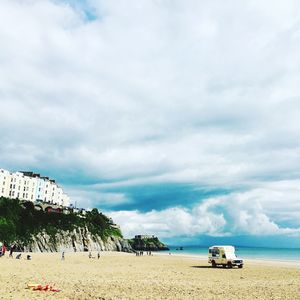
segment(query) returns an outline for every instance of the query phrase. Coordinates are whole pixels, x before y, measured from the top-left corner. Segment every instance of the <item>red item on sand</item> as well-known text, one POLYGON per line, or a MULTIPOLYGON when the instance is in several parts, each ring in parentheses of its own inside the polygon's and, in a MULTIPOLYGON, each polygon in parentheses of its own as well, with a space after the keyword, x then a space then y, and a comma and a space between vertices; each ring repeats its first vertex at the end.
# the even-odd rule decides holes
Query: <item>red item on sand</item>
POLYGON ((33 286, 33 291, 49 291, 56 292, 60 292, 60 290, 59 289, 55 289, 51 286, 47 284, 48 285, 38 285, 34 287, 33 286))

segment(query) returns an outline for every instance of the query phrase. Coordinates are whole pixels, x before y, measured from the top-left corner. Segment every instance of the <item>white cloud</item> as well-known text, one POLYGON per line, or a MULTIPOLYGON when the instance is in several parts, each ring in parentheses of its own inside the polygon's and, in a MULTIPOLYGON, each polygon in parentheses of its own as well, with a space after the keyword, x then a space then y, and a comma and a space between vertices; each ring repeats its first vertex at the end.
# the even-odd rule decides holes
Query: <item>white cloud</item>
POLYGON ((103 209, 103 206, 108 207, 117 205, 121 204, 130 203, 131 201, 126 195, 122 193, 106 192, 102 192, 91 188, 87 190, 87 189, 79 187, 75 187, 77 188, 68 189, 68 194, 72 200, 72 204, 80 208, 86 208, 90 209, 96 206, 100 209, 103 209))
POLYGON ((232 193, 228 195, 205 199, 189 210, 181 207, 177 207, 160 211, 154 211, 143 213, 136 211, 126 211, 110 212, 110 214, 116 222, 120 224, 125 236, 130 237, 136 234, 154 234, 166 238, 180 236, 195 236, 203 234, 214 236, 247 235, 277 235, 300 236, 300 225, 298 213, 300 209, 299 194, 299 181, 294 182, 275 182, 267 184, 263 187, 243 192, 236 193, 232 193), (294 226, 287 225, 287 221, 294 226), (292 213, 297 211, 297 215, 292 213))
MULTIPOLYGON (((250 190, 243 196, 259 200, 260 210, 238 209, 234 214, 226 205, 222 206, 234 221, 232 226, 253 233, 259 233, 260 225, 266 232, 289 231, 300 224, 296 216, 299 211, 298 189, 293 192, 266 188, 266 181, 291 181, 299 178, 300 124, 298 120, 300 111, 300 57, 300 27, 299 0, 242 2, 196 1, 86 1, 88 9, 93 9, 94 20, 89 20, 78 5, 67 5, 68 1, 5 0, 0 3, 0 129, 1 133, 0 162, 2 168, 50 170, 68 175, 77 172, 100 182, 114 181, 111 186, 150 183, 192 183, 199 186, 245 188, 250 190), (281 207, 286 195, 294 200, 281 207), (290 229, 284 229, 280 224, 285 222, 290 229)), ((183 232, 206 232, 220 235, 219 228, 230 221, 226 215, 213 213, 174 208, 179 220, 189 215, 201 216, 205 223, 193 220, 183 232)), ((97 201, 129 201, 126 195, 103 195, 102 184, 96 184, 91 196, 88 185, 72 195, 81 203, 88 205, 97 201)), ((163 212, 152 211, 149 216, 154 219, 163 212)), ((234 200, 224 197, 224 204, 234 200)), ((163 232, 172 232, 167 226, 163 232)))
POLYGON ((126 237, 131 237, 137 234, 155 234, 161 237, 171 237, 184 235, 185 236, 192 236, 196 234, 205 233, 215 235, 219 235, 219 229, 224 225, 225 221, 222 215, 207 214, 203 215, 192 215, 187 209, 175 207, 161 211, 152 211, 145 213, 141 213, 137 211, 124 211, 110 212, 110 214, 115 221, 120 224, 123 232, 126 237), (200 216, 204 219, 199 218, 200 216))
POLYGON ((118 178, 159 176, 157 180, 225 184, 248 181, 257 176, 267 177, 275 173, 293 176, 298 172, 299 158, 299 106, 298 67, 299 27, 297 9, 299 4, 294 1, 285 2, 284 7, 278 2, 269 6, 259 2, 244 4, 232 3, 223 5, 201 1, 176 1, 171 3, 156 1, 138 3, 134 1, 124 2, 90 1, 89 5, 100 18, 89 23, 78 10, 60 2, 42 1, 1 1, 0 35, 1 43, 0 59, 1 127, 2 134, 1 163, 11 167, 17 160, 19 165, 34 167, 49 161, 55 169, 75 167, 99 178, 113 179, 118 178), (32 149, 20 156, 17 150, 21 149, 32 149))

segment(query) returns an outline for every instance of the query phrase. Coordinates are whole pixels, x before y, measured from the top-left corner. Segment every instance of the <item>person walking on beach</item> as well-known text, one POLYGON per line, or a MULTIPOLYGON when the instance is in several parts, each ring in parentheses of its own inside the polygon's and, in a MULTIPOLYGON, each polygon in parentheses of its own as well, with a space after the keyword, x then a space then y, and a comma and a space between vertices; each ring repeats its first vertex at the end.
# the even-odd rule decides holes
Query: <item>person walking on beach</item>
POLYGON ((16 245, 11 245, 9 255, 10 258, 13 258, 13 253, 15 246, 16 245))
POLYGON ((61 260, 65 260, 65 252, 63 251, 62 253, 61 260))
POLYGON ((100 258, 100 252, 98 252, 97 257, 99 260, 100 258))

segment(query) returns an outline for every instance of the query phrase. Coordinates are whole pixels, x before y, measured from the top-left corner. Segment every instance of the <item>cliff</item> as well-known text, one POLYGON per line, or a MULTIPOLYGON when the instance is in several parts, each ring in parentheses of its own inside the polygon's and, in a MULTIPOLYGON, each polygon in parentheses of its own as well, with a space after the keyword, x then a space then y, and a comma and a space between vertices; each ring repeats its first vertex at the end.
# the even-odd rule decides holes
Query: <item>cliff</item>
POLYGON ((110 236, 104 239, 104 238, 98 235, 94 235, 89 232, 87 228, 77 228, 70 232, 68 231, 63 231, 56 234, 54 238, 46 233, 47 232, 40 233, 32 238, 30 242, 25 246, 20 245, 20 250, 26 251, 39 252, 51 252, 72 251, 76 252, 81 251, 114 251, 131 252, 133 251, 128 241, 120 237, 114 236, 110 236))
POLYGON ((133 239, 128 240, 129 243, 134 250, 139 251, 154 251, 169 250, 169 248, 164 244, 156 237, 146 238, 142 238, 136 237, 133 239))
POLYGON ((101 251, 122 251, 131 252, 132 249, 129 243, 123 239, 120 229, 108 217, 101 213, 96 209, 89 211, 84 215, 76 213, 71 210, 66 213, 60 213, 41 210, 37 210, 32 202, 21 202, 15 199, 9 199, 0 197, 0 241, 8 245, 16 244, 16 249, 22 250, 44 252, 67 251, 91 251, 96 250, 101 251))

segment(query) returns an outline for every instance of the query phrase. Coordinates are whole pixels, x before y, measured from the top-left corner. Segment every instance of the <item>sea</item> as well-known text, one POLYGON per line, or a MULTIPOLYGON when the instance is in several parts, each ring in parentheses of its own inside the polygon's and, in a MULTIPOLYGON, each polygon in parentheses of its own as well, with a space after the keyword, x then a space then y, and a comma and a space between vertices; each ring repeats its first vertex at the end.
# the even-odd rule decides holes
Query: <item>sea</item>
MULTIPOLYGON (((248 259, 267 260, 294 261, 300 261, 300 248, 273 248, 255 247, 235 246, 236 252, 237 257, 248 259)), ((170 250, 169 252, 175 254, 200 255, 203 256, 208 256, 208 246, 169 246, 170 250)))

